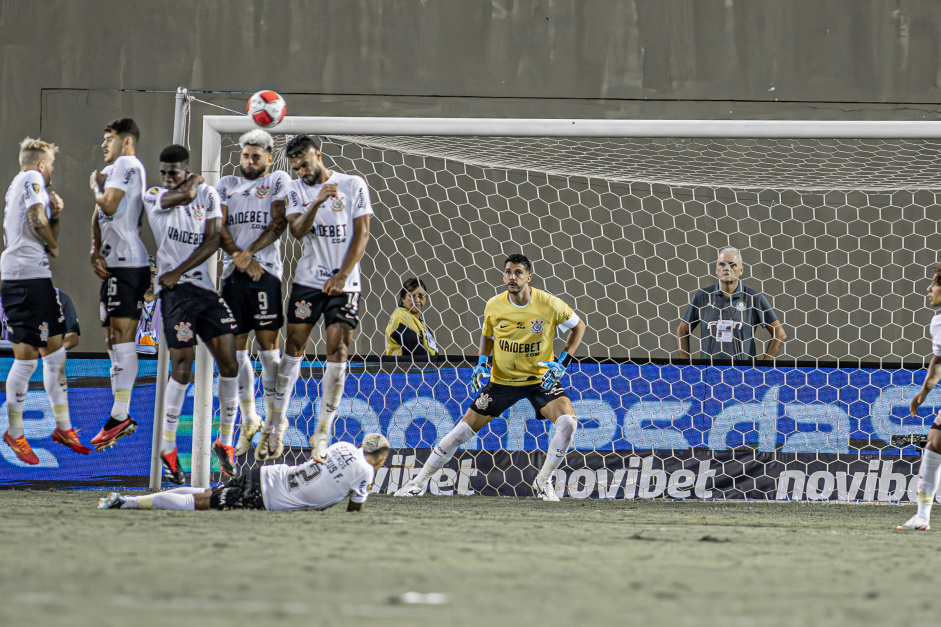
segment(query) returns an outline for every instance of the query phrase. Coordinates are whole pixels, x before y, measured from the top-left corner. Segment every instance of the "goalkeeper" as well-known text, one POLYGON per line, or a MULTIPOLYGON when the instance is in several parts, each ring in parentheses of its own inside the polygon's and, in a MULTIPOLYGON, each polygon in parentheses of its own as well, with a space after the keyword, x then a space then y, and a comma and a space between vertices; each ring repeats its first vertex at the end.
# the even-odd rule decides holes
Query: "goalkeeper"
POLYGON ((435 447, 419 474, 396 492, 396 496, 413 496, 421 494, 430 478, 452 457, 460 445, 466 442, 488 423, 524 397, 530 401, 538 417, 552 421, 557 428, 549 444, 546 460, 533 485, 536 496, 548 501, 559 501, 551 481, 552 474, 560 465, 573 441, 577 424, 572 404, 560 380, 585 332, 586 325, 571 308, 558 298, 531 286, 532 264, 523 254, 514 254, 505 259, 503 280, 507 290, 490 299, 485 307, 479 358, 471 382, 473 391, 479 393, 461 420, 435 447), (569 332, 564 351, 554 360, 553 342, 557 329, 569 332), (493 370, 491 376, 487 363, 493 351, 493 370), (482 379, 489 375, 490 381, 480 390, 482 379))

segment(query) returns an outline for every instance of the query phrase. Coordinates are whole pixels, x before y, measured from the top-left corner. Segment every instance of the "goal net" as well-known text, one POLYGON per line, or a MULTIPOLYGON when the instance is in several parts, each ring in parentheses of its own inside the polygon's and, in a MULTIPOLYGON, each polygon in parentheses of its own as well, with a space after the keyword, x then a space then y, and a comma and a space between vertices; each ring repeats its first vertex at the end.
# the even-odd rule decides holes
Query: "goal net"
MULTIPOLYGON (((367 179, 375 213, 363 266, 362 324, 351 347, 351 370, 335 427, 335 439, 357 442, 370 430, 385 433, 395 449, 373 488, 390 493, 419 469, 429 451, 461 417, 471 398, 466 386, 476 353, 484 302, 502 289, 502 259, 520 251, 534 261, 534 285, 560 297, 586 319, 588 331, 564 381, 580 420, 574 447, 556 477, 559 494, 608 498, 626 497, 911 500, 916 449, 892 446, 893 434, 928 432, 930 406, 918 420, 907 416, 907 404, 925 375, 916 368, 930 352, 924 292, 941 243, 936 223, 941 185, 941 148, 937 124, 639 122, 530 120, 390 120, 367 118, 287 118, 274 132, 277 141, 276 168, 289 170, 282 151, 286 137, 303 132, 317 137, 328 167, 367 179), (676 329, 695 289, 716 284, 716 253, 728 245, 742 250, 744 284, 766 295, 789 336, 775 365, 676 362, 676 329), (444 357, 437 363, 382 362, 386 328, 404 278, 421 277, 431 295, 424 316, 444 357)), ((523 401, 484 428, 431 483, 431 492, 527 495, 553 429, 523 401)), ((288 462, 303 455, 318 420, 324 339, 318 324, 288 414, 288 462)), ((208 116, 204 118, 203 175, 210 181, 238 170, 238 138, 251 124, 240 116, 208 116)), ((300 253, 300 243, 285 234, 285 295, 300 253)), ((699 328, 691 336, 691 353, 698 356, 699 328)), ((770 334, 758 328, 759 355, 770 334)), ((256 463, 250 455, 239 462, 243 472, 256 463)), ((258 413, 266 412, 258 380, 258 413)))

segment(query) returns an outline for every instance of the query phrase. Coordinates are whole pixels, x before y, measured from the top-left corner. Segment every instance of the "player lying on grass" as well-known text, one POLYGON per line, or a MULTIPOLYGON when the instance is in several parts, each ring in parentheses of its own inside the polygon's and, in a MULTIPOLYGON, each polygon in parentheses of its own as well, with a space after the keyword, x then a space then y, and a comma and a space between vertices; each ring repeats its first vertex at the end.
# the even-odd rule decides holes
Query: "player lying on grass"
MULTIPOLYGON (((923 451, 917 486, 917 513, 904 524, 898 526, 897 530, 907 530, 926 531, 930 529, 930 514, 941 477, 941 412, 939 412, 930 428, 923 451)), ((941 313, 937 313, 932 319, 929 328, 932 341, 932 357, 925 380, 921 389, 912 400, 910 406, 911 414, 917 417, 917 410, 925 401, 928 394, 941 379, 941 313)), ((928 289, 928 298, 930 306, 937 309, 941 306, 941 263, 934 267, 934 275, 928 289)))
POLYGON ((559 501, 550 477, 563 460, 574 438, 577 423, 572 404, 560 381, 586 330, 586 325, 570 307, 557 297, 531 287, 532 263, 523 254, 514 254, 505 259, 503 280, 508 290, 488 300, 485 308, 479 359, 472 378, 472 390, 479 393, 461 420, 435 447, 419 474, 396 492, 395 496, 414 496, 422 493, 431 477, 450 460, 460 445, 466 442, 487 424, 521 399, 527 398, 539 417, 555 423, 556 431, 549 444, 545 462, 533 485, 535 495, 547 501, 559 501), (564 351, 556 360, 553 356, 553 343, 557 328, 569 332, 564 351), (486 362, 493 351, 493 370, 489 382, 480 390, 481 380, 490 373, 486 362))
POLYGON ((323 464, 313 459, 297 466, 279 464, 256 467, 249 474, 236 477, 216 488, 178 488, 146 496, 126 496, 114 493, 97 501, 100 509, 165 509, 169 510, 250 509, 275 511, 308 509, 323 510, 349 497, 347 511, 360 511, 364 506, 376 472, 384 463, 389 451, 389 442, 382 434, 372 433, 365 436, 360 448, 348 442, 338 442, 329 447, 323 464))

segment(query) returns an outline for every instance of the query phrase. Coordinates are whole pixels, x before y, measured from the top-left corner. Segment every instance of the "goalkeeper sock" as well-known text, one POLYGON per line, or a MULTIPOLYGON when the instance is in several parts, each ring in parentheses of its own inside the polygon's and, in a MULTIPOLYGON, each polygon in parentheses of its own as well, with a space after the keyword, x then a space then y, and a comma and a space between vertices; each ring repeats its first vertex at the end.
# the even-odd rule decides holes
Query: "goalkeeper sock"
POLYGON ((930 521, 931 510, 941 477, 941 455, 926 448, 923 452, 919 473, 919 477, 917 485, 917 514, 930 521))
POLYGON ((327 362, 322 380, 321 393, 322 398, 320 415, 317 427, 318 432, 330 435, 333 422, 338 412, 340 399, 342 398, 347 371, 347 363, 327 362))
MULTIPOLYGON (((139 497, 133 496, 126 496, 125 501, 120 508, 123 509, 153 509, 153 498, 157 494, 139 497)), ((206 488, 183 487, 179 487, 160 493, 163 494, 193 495, 205 492, 206 488)))
POLYGON ((64 347, 42 358, 43 368, 43 382, 45 390, 50 400, 57 427, 62 430, 67 431, 72 428, 70 420, 67 389, 67 381, 65 373, 66 351, 64 347))
POLYGON ((6 390, 9 425, 8 429, 11 437, 15 439, 24 435, 24 431, 22 419, 23 409, 28 388, 29 379, 37 367, 37 360, 27 360, 15 359, 7 377, 6 390))
POLYGON ((250 358, 247 350, 238 350, 236 354, 238 366, 238 398, 241 411, 241 420, 242 424, 251 424, 259 421, 255 408, 254 398, 255 382, 254 366, 250 358))
POLYGON ((551 475, 560 465, 572 444, 577 426, 577 421, 573 415, 567 414, 559 417, 555 423, 556 431, 550 441, 545 462, 537 477, 542 480, 551 475))
POLYGON ((236 377, 222 377, 220 376, 218 380, 218 396, 220 404, 220 434, 219 439, 222 444, 226 446, 232 446, 234 443, 234 433, 235 423, 238 407, 238 403, 237 399, 238 393, 238 382, 236 377))
POLYGON ((476 433, 469 424, 461 420, 434 448, 428 459, 419 474, 418 479, 426 481, 445 464, 449 461, 459 447, 473 437, 476 433))
POLYGON ((171 510, 195 510, 195 501, 192 494, 175 494, 167 492, 162 492, 151 496, 152 509, 171 510))
POLYGON ((112 376, 114 400, 110 415, 116 417, 128 415, 128 408, 135 380, 138 373, 138 360, 135 342, 128 342, 114 345, 112 351, 112 376))
POLYGON ((266 405, 266 416, 270 416, 273 411, 273 404, 278 373, 281 360, 281 352, 277 349, 265 351, 265 350, 259 352, 259 356, 262 366, 261 373, 266 405))
POLYGON ((286 425, 285 414, 293 393, 300 372, 303 356, 295 357, 284 355, 281 360, 276 383, 272 413, 270 417, 266 420, 267 426, 271 428, 273 433, 282 433, 286 425))
POLYGON ((176 435, 180 412, 184 402, 188 384, 181 384, 170 378, 167 383, 164 400, 165 410, 163 424, 163 430, 162 453, 167 454, 171 453, 176 447, 176 435))

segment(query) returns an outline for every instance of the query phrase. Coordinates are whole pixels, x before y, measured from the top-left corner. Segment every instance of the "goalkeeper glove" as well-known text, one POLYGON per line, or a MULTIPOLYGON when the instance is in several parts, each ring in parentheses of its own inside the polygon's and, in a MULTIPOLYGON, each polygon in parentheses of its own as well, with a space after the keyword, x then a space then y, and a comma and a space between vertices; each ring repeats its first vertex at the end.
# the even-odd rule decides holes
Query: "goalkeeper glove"
POLYGON ((563 351, 556 361, 546 362, 539 362, 539 365, 548 368, 547 372, 543 375, 542 382, 542 387, 546 390, 552 389, 561 379, 567 367, 571 361, 571 357, 567 353, 563 351))
POLYGON ((479 392, 482 386, 482 379, 490 376, 490 369, 488 365, 488 357, 484 355, 480 355, 478 358, 478 363, 474 370, 472 375, 471 386, 472 392, 475 394, 479 392))

